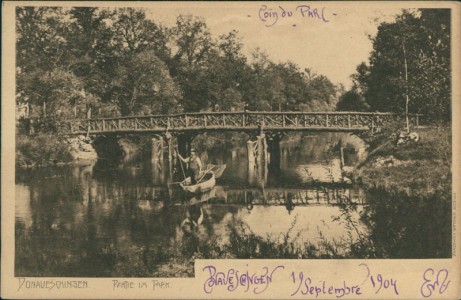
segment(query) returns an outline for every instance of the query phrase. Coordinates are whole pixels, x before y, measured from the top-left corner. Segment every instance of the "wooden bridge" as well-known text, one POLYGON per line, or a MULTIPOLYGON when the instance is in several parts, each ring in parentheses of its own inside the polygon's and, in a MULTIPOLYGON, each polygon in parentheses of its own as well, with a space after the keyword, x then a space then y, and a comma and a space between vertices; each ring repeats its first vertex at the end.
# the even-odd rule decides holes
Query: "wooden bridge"
MULTIPOLYGON (((333 131, 352 132, 374 130, 392 124, 398 123, 405 124, 406 118, 405 114, 382 113, 346 112, 201 112, 170 115, 136 116, 109 118, 98 118, 70 121, 70 130, 71 134, 111 134, 152 133, 161 134, 166 132, 177 133, 195 133, 207 131, 254 131, 259 130, 284 132, 291 131, 333 131)), ((419 114, 410 114, 409 119, 411 126, 419 126, 419 114)))
MULTIPOLYGON (((399 124, 403 128, 406 123, 406 114, 382 113, 344 112, 211 112, 189 113, 170 115, 136 116, 109 118, 94 118, 70 121, 70 134, 102 135, 145 134, 152 136, 152 160, 163 160, 163 152, 168 149, 168 161, 175 160, 175 152, 176 146, 181 153, 187 153, 191 146, 192 141, 197 134, 204 132, 240 131, 249 133, 249 139, 247 143, 248 161, 251 166, 256 162, 260 165, 269 163, 273 166, 278 166, 280 162, 280 142, 285 133, 292 131, 317 132, 353 132, 374 131, 384 127, 399 124)), ((420 115, 411 113, 408 117, 411 126, 418 126, 420 115)))

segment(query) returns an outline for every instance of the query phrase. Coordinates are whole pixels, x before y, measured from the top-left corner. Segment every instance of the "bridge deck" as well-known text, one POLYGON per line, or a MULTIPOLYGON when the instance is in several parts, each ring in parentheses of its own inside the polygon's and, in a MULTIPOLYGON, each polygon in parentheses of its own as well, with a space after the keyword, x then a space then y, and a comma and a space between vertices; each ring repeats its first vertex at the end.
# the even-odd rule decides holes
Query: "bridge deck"
MULTIPOLYGON (((81 120, 75 120, 70 123, 70 131, 74 134, 90 133, 94 134, 115 133, 159 133, 167 131, 171 132, 210 131, 253 131, 258 129, 288 131, 365 131, 395 123, 405 124, 405 114, 381 113, 346 112, 223 112, 203 112, 172 115, 140 116, 135 116, 81 120)), ((419 126, 419 114, 410 114, 409 118, 411 126, 419 126)))

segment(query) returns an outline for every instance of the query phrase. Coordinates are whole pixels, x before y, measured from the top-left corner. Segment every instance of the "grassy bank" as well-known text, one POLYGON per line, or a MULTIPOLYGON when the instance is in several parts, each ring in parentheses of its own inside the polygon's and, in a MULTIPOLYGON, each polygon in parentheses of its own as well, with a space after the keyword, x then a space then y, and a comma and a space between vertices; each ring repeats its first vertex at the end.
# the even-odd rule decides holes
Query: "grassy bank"
POLYGON ((446 126, 440 126, 431 128, 416 130, 420 137, 420 142, 411 142, 400 145, 397 145, 395 135, 383 133, 383 134, 371 139, 369 152, 370 154, 366 161, 359 166, 356 171, 356 175, 366 188, 381 187, 387 190, 393 190, 405 193, 409 195, 422 195, 433 194, 440 190, 445 190, 449 192, 451 185, 451 128, 446 126))
POLYGON ((370 140, 370 154, 366 161, 356 170, 358 181, 362 183, 366 191, 368 204, 362 213, 361 219, 369 231, 368 241, 364 241, 369 256, 381 258, 438 258, 451 257, 451 197, 452 193, 451 162, 451 128, 446 125, 416 130, 420 137, 420 141, 397 145, 395 135, 385 133, 378 135, 370 140))
POLYGON ((114 264, 109 276, 123 276, 128 277, 135 276, 158 277, 194 277, 195 259, 315 259, 342 258, 355 258, 355 250, 350 247, 351 243, 345 240, 328 241, 321 236, 320 240, 313 243, 306 241, 301 244, 296 242, 300 234, 293 231, 294 225, 285 233, 280 236, 267 235, 263 237, 256 234, 244 223, 240 222, 227 228, 229 235, 225 242, 219 237, 208 240, 200 239, 196 232, 185 234, 182 239, 176 241, 172 251, 164 251, 164 246, 139 248, 134 251, 122 253, 116 250, 109 254, 112 257, 117 257, 119 262, 114 264))
POLYGON ((68 145, 61 139, 55 135, 41 134, 32 136, 18 135, 16 137, 16 158, 15 162, 17 167, 33 167, 46 166, 58 164, 63 164, 72 162, 73 158, 68 145))

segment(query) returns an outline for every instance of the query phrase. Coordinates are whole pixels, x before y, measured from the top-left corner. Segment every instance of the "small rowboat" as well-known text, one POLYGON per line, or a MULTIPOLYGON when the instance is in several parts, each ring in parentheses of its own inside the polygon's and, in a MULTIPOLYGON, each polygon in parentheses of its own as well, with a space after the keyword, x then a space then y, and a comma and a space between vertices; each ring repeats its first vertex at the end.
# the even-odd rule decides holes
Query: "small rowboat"
POLYGON ((216 182, 215 173, 212 171, 207 171, 203 177, 201 178, 197 184, 191 185, 191 179, 192 178, 188 177, 180 183, 180 185, 183 189, 184 191, 195 194, 202 193, 210 190, 215 186, 216 182))

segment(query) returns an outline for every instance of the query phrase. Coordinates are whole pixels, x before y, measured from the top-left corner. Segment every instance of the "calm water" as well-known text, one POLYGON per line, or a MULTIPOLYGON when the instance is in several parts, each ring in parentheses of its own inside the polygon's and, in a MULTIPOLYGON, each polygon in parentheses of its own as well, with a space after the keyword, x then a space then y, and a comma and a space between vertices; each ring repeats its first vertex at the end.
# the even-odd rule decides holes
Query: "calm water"
MULTIPOLYGON (((198 197, 188 198, 175 182, 181 177, 181 172, 171 173, 168 163, 160 164, 141 157, 128 158, 118 164, 100 161, 84 166, 51 167, 34 170, 16 170, 16 276, 148 276, 154 274, 165 276, 191 276, 194 257, 208 257, 200 248, 200 243, 212 240, 220 247, 236 242, 230 232, 236 231, 281 243, 287 240, 298 248, 308 243, 321 249, 321 241, 352 242, 356 233, 341 220, 343 212, 337 204, 344 198, 360 204, 364 201, 361 191, 341 176, 339 151, 326 153, 342 136, 329 134, 282 144, 281 163, 280 170, 269 168, 249 168, 246 158, 246 149, 242 147, 205 153, 203 157, 208 163, 228 165, 214 189, 198 197), (169 274, 167 269, 173 266, 183 272, 169 274), (179 249, 178 258, 169 255, 179 249)), ((357 223, 360 232, 359 209, 351 214, 352 221, 357 223)), ((357 158, 353 155, 346 155, 346 164, 352 164, 357 158)))

